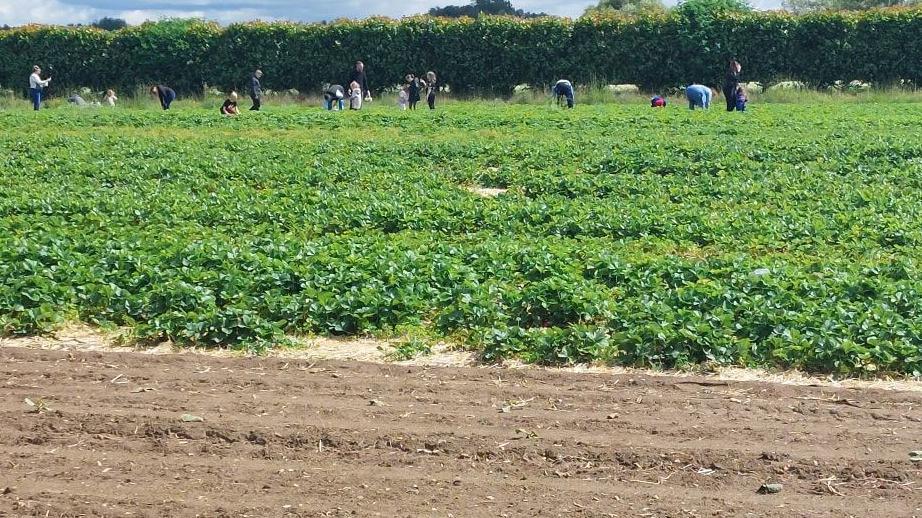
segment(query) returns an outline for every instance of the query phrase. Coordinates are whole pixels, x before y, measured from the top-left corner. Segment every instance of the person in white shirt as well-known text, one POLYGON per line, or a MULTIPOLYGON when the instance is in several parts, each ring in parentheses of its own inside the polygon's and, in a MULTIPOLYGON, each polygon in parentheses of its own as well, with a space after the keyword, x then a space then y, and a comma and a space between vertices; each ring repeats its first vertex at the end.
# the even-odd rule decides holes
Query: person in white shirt
POLYGON ((30 87, 30 97, 32 101, 34 110, 36 111, 40 110, 41 106, 43 89, 50 83, 51 77, 44 80, 41 79, 41 68, 37 65, 33 67, 33 72, 30 77, 29 81, 30 87))
POLYGON ((116 106, 118 99, 113 89, 109 89, 105 91, 104 101, 107 105, 112 107, 116 106))
POLYGON ((361 110, 362 106, 363 97, 362 96, 362 89, 358 82, 352 81, 349 86, 350 104, 350 110, 361 110))

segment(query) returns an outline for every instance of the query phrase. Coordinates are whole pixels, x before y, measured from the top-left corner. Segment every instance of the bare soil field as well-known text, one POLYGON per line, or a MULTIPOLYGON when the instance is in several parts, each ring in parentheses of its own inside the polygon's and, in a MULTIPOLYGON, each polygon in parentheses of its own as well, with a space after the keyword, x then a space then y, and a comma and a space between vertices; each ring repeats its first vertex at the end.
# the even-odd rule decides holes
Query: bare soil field
POLYGON ((922 449, 922 396, 916 392, 849 387, 805 386, 685 377, 468 367, 440 367, 281 358, 245 358, 76 350, 47 350, 6 346, 0 354, 0 517, 145 516, 575 516, 660 517, 922 516, 922 462, 911 461, 910 452, 922 449), (780 493, 759 494, 761 485, 781 483, 780 493))

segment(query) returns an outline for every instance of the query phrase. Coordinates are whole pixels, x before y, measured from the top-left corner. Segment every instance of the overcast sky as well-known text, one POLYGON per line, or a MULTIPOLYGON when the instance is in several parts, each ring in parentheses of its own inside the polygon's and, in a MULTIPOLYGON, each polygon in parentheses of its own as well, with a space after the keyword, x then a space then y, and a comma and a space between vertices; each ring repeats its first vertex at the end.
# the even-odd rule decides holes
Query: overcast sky
MULTIPOLYGON (((430 7, 449 4, 467 4, 469 0, 404 0, 400 1, 386 0, 164 0, 145 1, 125 0, 0 0, 0 24, 19 25, 30 23, 62 24, 91 22, 105 16, 123 18, 133 24, 166 17, 199 17, 226 23, 258 19, 267 20, 320 21, 345 17, 356 18, 378 15, 397 17, 427 12, 430 7)), ((513 0, 513 5, 528 11, 575 17, 580 15, 586 7, 597 2, 590 0, 513 0)), ((773 8, 780 4, 780 0, 754 0, 751 4, 760 8, 773 8)))

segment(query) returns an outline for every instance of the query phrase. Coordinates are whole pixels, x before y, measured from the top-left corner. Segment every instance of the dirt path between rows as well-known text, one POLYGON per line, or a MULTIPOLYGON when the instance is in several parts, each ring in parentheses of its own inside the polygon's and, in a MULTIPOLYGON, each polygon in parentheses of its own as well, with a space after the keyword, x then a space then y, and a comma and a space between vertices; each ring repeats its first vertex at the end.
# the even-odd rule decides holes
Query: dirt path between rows
POLYGON ((910 451, 922 450, 922 395, 916 392, 724 381, 707 378, 420 366, 274 358, 235 358, 0 347, 0 516, 228 516, 591 516, 644 517, 749 516, 922 517, 922 463, 910 460, 910 451), (783 484, 779 494, 756 493, 767 481, 783 484))

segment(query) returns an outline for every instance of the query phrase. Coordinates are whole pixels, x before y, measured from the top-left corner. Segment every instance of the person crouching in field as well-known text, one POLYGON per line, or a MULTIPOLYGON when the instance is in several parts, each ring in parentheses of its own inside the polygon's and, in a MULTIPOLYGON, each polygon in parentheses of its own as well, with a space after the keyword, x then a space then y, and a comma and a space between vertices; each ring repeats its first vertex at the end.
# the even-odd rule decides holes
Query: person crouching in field
POLYGON ((651 107, 656 108, 662 108, 668 106, 665 98, 659 95, 655 95, 657 96, 652 97, 650 101, 651 103, 651 107))
POLYGON ((105 93, 103 101, 106 105, 111 107, 115 107, 118 100, 115 93, 113 89, 108 89, 105 93))
POLYGON ((741 85, 737 87, 734 95, 735 107, 736 111, 742 112, 746 112, 746 106, 748 102, 748 98, 744 87, 741 85))
POLYGON ((358 82, 352 81, 349 86, 350 110, 361 110, 362 106, 363 96, 362 88, 358 82))
POLYGON ((236 91, 231 91, 228 97, 224 102, 220 109, 220 113, 225 116, 230 116, 230 117, 239 115, 238 100, 238 95, 236 91))
POLYGON ((574 90, 572 84, 569 80, 561 79, 555 85, 552 90, 553 95, 556 97, 557 104, 560 105, 563 98, 566 98, 566 104, 568 109, 574 108, 575 102, 574 90))
POLYGON ((41 108, 44 87, 47 87, 51 80, 51 77, 44 80, 41 79, 41 68, 37 65, 33 67, 33 71, 29 78, 30 90, 30 98, 33 104, 33 109, 38 112, 41 108))
POLYGON ((426 75, 427 95, 427 102, 430 109, 434 111, 435 107, 437 88, 437 79, 436 75, 433 71, 429 71, 426 75))
POLYGON ((324 93, 324 100, 327 110, 332 111, 335 102, 341 112, 344 108, 345 89, 340 85, 331 85, 324 93))
POLYGON ((158 85, 151 88, 150 91, 151 95, 158 97, 163 110, 169 110, 171 104, 176 98, 176 94, 174 90, 164 85, 158 85))
POLYGON ((713 96, 713 92, 709 87, 699 84, 692 84, 686 87, 686 96, 689 103, 689 109, 693 110, 696 108, 709 109, 713 96))

